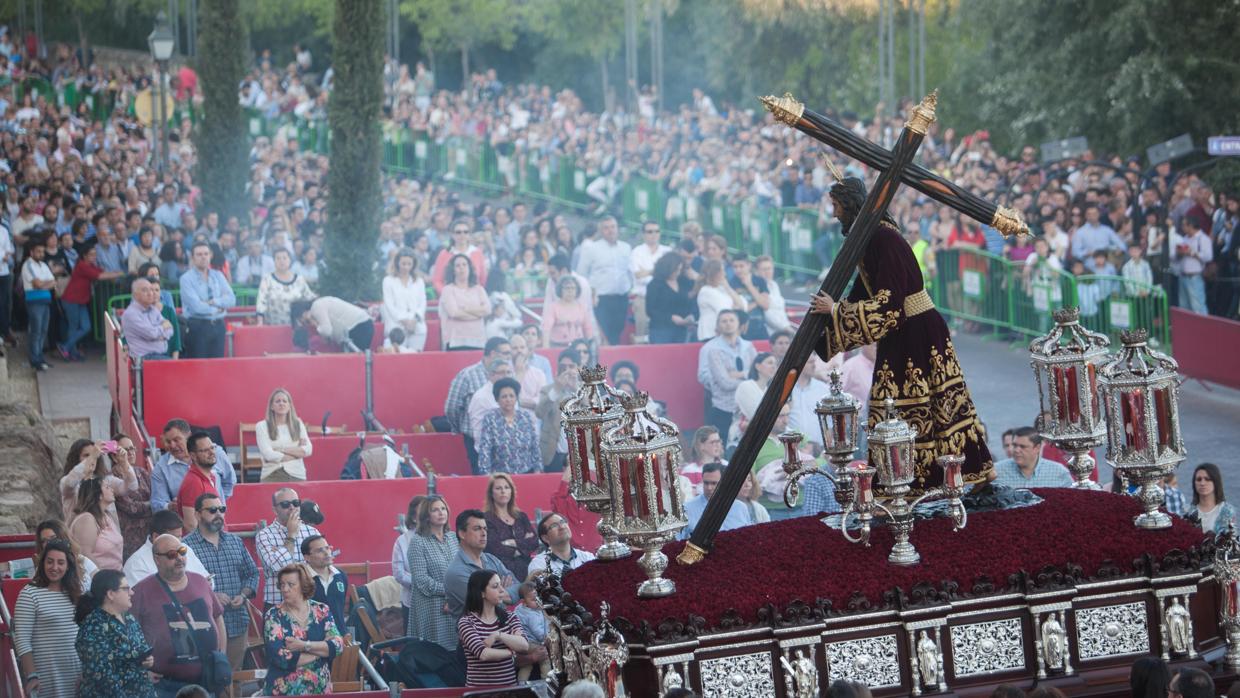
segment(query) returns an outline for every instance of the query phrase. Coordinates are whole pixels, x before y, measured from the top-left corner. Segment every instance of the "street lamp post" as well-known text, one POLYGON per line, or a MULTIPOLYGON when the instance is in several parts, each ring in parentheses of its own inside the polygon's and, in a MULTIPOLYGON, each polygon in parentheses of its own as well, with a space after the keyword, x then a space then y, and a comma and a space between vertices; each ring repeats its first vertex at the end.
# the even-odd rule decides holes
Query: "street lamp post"
POLYGON ((148 38, 148 43, 151 54, 158 67, 158 107, 157 116, 159 123, 160 149, 158 168, 161 175, 166 171, 168 165, 169 149, 169 139, 167 123, 168 117, 166 109, 166 74, 168 62, 172 55, 175 47, 175 38, 164 12, 160 11, 157 16, 155 26, 148 38))

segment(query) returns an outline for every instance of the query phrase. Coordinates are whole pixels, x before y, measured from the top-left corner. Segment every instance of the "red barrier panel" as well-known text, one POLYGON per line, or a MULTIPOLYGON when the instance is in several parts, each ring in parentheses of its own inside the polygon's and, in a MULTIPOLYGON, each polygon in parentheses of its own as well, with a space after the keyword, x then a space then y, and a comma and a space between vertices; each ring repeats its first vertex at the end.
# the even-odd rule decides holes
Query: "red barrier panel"
POLYGON ((609 367, 622 360, 629 360, 639 367, 638 387, 650 393, 651 398, 666 403, 668 410, 668 417, 686 432, 701 426, 704 420, 704 389, 696 377, 698 357, 701 344, 664 344, 603 347, 600 352, 600 361, 609 367))
POLYGON ((255 422, 264 418, 267 399, 274 388, 283 387, 291 391, 300 417, 307 423, 317 424, 326 411, 332 411, 332 425, 360 426, 360 413, 365 403, 365 376, 364 357, 359 354, 333 354, 329 355, 263 358, 255 357, 223 360, 202 359, 144 362, 145 424, 152 436, 160 434, 166 421, 175 417, 185 418, 195 425, 221 427, 226 445, 235 446, 241 422, 255 422))
MULTIPOLYGON (((303 351, 292 343, 292 328, 287 325, 264 325, 232 324, 228 328, 233 334, 233 357, 250 357, 299 352, 303 351)), ((436 316, 427 320, 427 336, 426 350, 437 351, 440 345, 440 324, 436 316)), ((332 353, 340 351, 337 347, 315 334, 311 336, 311 349, 321 353, 332 353)), ((376 329, 371 349, 377 352, 383 345, 385 328, 381 322, 376 322, 376 329)))
POLYGON ((34 539, 33 534, 0 535, 0 562, 7 562, 15 559, 31 557, 34 553, 34 539))
POLYGON ((3 600, 10 612, 14 610, 16 606, 16 600, 21 591, 30 581, 27 577, 22 579, 5 579, 0 585, 0 589, 2 589, 3 600))
MULTIPOLYGON (((438 475, 458 475, 467 476, 471 473, 462 435, 446 433, 397 434, 392 437, 399 453, 402 446, 408 444, 410 453, 420 468, 428 458, 438 475)), ((338 480, 344 464, 352 451, 358 446, 359 438, 355 435, 312 437, 313 454, 305 460, 308 480, 338 480)), ((368 434, 366 441, 366 447, 378 446, 384 443, 378 434, 368 434)))
MULTIPOLYGON (((426 479, 416 479, 306 482, 292 484, 300 498, 315 500, 324 511, 325 521, 320 529, 334 547, 341 550, 340 562, 390 561, 398 515, 404 514, 412 497, 426 492, 426 479)), ((232 525, 247 529, 260 520, 272 521, 275 517, 271 505, 271 494, 289 483, 238 484, 228 502, 227 516, 232 525)), ((448 502, 453 519, 463 509, 484 507, 487 478, 483 476, 447 477, 438 479, 438 491, 448 502)), ((559 473, 515 475, 519 506, 533 518, 536 509, 549 512, 551 496, 557 489, 561 477, 559 473)))
POLYGON ((1240 363, 1227 359, 1224 352, 1226 347, 1240 347, 1240 323, 1220 317, 1196 314, 1179 308, 1171 308, 1173 346, 1172 353, 1179 366, 1180 372, 1190 377, 1240 389, 1240 363))

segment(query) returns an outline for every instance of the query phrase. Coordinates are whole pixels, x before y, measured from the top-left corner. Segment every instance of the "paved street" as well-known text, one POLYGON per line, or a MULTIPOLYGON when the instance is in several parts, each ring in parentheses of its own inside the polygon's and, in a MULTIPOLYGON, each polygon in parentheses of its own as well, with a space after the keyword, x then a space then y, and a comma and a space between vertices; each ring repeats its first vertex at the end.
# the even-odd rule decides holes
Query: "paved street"
MULTIPOLYGON (((981 417, 991 432, 991 452, 1001 458, 1000 434, 1008 428, 1031 424, 1038 411, 1038 399, 1026 344, 1011 344, 958 332, 953 339, 965 376, 981 417)), ((1189 482, 1192 468, 1202 462, 1213 462, 1221 467, 1227 488, 1240 493, 1240 459, 1236 458, 1240 436, 1240 391, 1187 379, 1180 391, 1180 419, 1188 450, 1188 459, 1180 468, 1180 488, 1190 494, 1189 482)), ((1100 479, 1110 482, 1110 468, 1100 462, 1100 479)))

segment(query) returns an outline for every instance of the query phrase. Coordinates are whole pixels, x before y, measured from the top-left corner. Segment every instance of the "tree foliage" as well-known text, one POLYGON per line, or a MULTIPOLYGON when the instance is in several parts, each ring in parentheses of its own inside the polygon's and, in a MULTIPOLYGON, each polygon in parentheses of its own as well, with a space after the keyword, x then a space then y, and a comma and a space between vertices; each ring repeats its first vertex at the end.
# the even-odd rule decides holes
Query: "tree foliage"
POLYGON ((327 110, 331 131, 331 154, 327 180, 329 189, 326 249, 322 287, 323 293, 353 300, 374 296, 377 279, 372 264, 382 209, 380 174, 382 140, 380 123, 383 93, 382 75, 385 21, 382 3, 337 0, 333 22, 333 64, 335 72, 327 110))
POLYGON ((1240 32, 1240 5, 1210 0, 1090 0, 962 0, 959 12, 968 20, 968 30, 985 39, 977 51, 959 57, 954 76, 961 92, 950 96, 969 100, 979 125, 988 125, 1006 147, 1084 134, 1097 151, 1143 152, 1146 147, 1187 132, 1201 145, 1206 136, 1237 129, 1240 100, 1232 86, 1240 83, 1240 54, 1235 47, 1235 38, 1240 32))
POLYGON ((400 0, 400 14, 415 24, 425 43, 435 50, 459 50, 462 58, 463 74, 468 75, 470 52, 480 45, 495 45, 505 49, 513 48, 523 15, 523 7, 507 0, 400 0))
POLYGON ((244 77, 248 54, 244 26, 239 13, 240 0, 213 0, 202 5, 200 15, 200 55, 196 65, 201 78, 204 118, 199 122, 196 142, 201 143, 196 180, 201 186, 206 210, 219 213, 223 221, 233 214, 244 222, 249 217, 244 187, 249 178, 247 130, 237 94, 237 86, 244 77))

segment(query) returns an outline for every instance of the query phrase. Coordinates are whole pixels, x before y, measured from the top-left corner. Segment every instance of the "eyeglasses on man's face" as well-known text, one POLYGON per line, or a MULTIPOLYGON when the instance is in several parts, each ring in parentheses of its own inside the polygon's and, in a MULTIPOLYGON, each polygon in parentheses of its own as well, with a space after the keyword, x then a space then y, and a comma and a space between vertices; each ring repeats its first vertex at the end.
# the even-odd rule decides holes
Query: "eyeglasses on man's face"
POLYGON ((157 556, 163 557, 168 560, 174 560, 186 557, 189 549, 185 546, 179 546, 181 547, 164 552, 159 552, 153 553, 157 556))
POLYGON ((280 507, 286 509, 298 507, 301 505, 301 501, 298 499, 292 499, 279 502, 278 505, 280 507))

